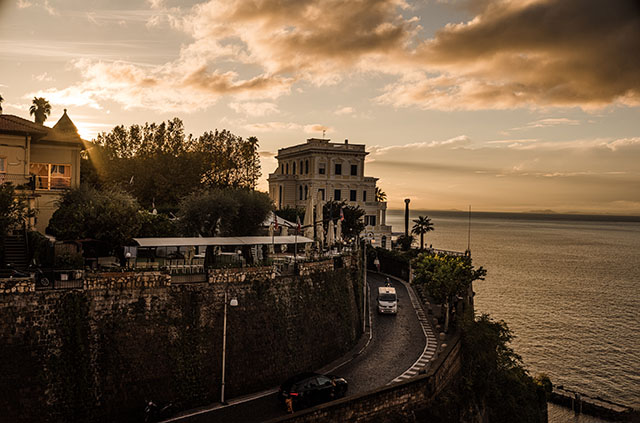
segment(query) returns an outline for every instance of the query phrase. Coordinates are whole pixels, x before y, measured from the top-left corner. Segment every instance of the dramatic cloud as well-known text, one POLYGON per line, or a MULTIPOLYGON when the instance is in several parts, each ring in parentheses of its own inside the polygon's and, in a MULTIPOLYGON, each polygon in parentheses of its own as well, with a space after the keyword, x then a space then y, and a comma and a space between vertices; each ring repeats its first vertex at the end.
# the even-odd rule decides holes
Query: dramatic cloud
POLYGON ((458 24, 449 24, 436 33, 435 37, 422 43, 415 51, 414 60, 423 63, 429 71, 438 73, 416 73, 386 87, 385 94, 378 98, 382 102, 402 106, 416 105, 426 109, 503 109, 515 107, 572 106, 595 108, 614 103, 636 106, 640 104, 640 32, 640 4, 635 0, 620 0, 612 2, 597 0, 549 0, 523 1, 495 0, 474 3, 483 5, 479 14, 469 22, 458 24))

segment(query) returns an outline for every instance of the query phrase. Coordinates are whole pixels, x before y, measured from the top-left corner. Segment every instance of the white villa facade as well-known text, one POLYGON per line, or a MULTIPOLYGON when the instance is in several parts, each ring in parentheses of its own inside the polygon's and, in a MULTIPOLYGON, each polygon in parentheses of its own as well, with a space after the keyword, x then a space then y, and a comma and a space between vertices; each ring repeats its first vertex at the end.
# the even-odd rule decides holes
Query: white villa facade
POLYGON ((366 152, 364 144, 349 144, 347 139, 344 143, 331 143, 330 140, 311 138, 305 143, 277 150, 278 169, 269 175, 269 193, 277 208, 294 207, 305 208, 307 198, 311 195, 324 201, 346 201, 348 205, 358 206, 365 211, 364 221, 366 233, 373 233, 375 245, 391 249, 391 226, 386 225, 386 214, 387 202, 376 202, 376 183, 378 178, 364 176, 364 168, 366 152))

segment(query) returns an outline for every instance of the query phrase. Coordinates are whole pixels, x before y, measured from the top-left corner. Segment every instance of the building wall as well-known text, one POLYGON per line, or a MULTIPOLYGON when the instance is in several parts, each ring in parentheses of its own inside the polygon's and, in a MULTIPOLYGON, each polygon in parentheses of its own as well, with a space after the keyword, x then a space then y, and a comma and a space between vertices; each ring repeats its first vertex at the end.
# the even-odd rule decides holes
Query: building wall
POLYGON ((0 157, 4 158, 6 165, 6 176, 1 176, 5 181, 12 182, 16 185, 26 182, 23 178, 13 179, 14 175, 24 175, 26 170, 28 174, 28 158, 26 152, 26 140, 24 136, 16 136, 4 134, 0 134, 0 157))
POLYGON ((226 394, 228 398, 276 386, 294 373, 315 369, 341 356, 356 343, 360 329, 358 271, 348 260, 342 268, 332 261, 302 269, 302 276, 275 276, 270 270, 245 272, 218 270, 210 275, 208 283, 172 285, 170 276, 158 273, 118 273, 88 276, 83 290, 62 291, 58 290, 40 291, 4 286, 0 299, 0 405, 3 421, 32 422, 140 421, 145 399, 174 402, 182 408, 192 408, 220 400, 221 352, 224 290, 238 298, 239 306, 228 309, 226 394))

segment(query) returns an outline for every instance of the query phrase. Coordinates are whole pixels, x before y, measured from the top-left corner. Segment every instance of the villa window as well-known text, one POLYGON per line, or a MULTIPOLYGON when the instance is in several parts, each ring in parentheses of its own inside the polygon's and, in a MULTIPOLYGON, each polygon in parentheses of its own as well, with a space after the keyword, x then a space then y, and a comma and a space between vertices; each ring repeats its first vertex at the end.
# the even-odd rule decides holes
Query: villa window
POLYGON ((351 165, 351 176, 357 176, 358 174, 358 169, 357 171, 358 166, 356 165, 351 165))
POLYGON ((281 208, 282 206, 283 199, 283 195, 282 186, 281 185, 277 188, 279 188, 279 197, 278 208, 281 208))
POLYGON ((365 190, 363 190, 363 202, 366 202, 367 200, 367 191, 365 190))
POLYGON ((323 189, 319 189, 319 191, 321 195, 321 200, 324 201, 325 199, 325 189, 321 188, 323 189))
POLYGON ((376 216, 374 215, 366 215, 364 218, 365 222, 365 226, 375 226, 376 224, 376 216))
POLYGON ((303 200, 303 190, 302 186, 299 186, 299 200, 303 200))
POLYGON ((341 191, 340 189, 336 189, 335 191, 334 189, 334 200, 337 201, 341 201, 341 191))
POLYGON ((342 173, 342 165, 340 163, 336 163, 335 166, 335 175, 341 175, 342 173))
POLYGON ((355 190, 350 190, 350 201, 357 201, 357 191, 355 190))
POLYGON ((309 172, 309 160, 305 160, 305 174, 308 174, 309 172))
POLYGON ((308 186, 305 185, 304 190, 304 199, 306 200, 308 197, 308 186))
POLYGON ((326 164, 324 163, 320 163, 319 165, 318 172, 320 175, 324 175, 326 172, 326 164))
POLYGON ((285 165, 285 174, 289 174, 289 165, 287 162, 285 165))
POLYGON ((36 163, 32 163, 30 166, 30 173, 34 175, 36 179, 35 184, 36 189, 49 190, 65 189, 71 187, 71 165, 36 163))
POLYGON ((304 161, 300 160, 299 165, 299 171, 301 175, 303 174, 303 170, 304 170, 303 166, 303 162, 304 161))
POLYGON ((295 176, 296 172, 296 163, 294 160, 292 168, 292 174, 294 174, 295 176))

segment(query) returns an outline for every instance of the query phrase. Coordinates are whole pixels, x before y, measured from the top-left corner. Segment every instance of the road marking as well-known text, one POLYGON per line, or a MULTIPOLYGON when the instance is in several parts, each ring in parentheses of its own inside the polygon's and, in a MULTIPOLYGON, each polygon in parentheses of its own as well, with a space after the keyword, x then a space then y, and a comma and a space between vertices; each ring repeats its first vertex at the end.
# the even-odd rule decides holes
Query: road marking
POLYGON ((435 335, 423 309, 419 299, 409 284, 401 279, 389 276, 400 282, 406 287, 408 293, 413 307, 424 334, 425 338, 425 347, 421 355, 410 368, 387 384, 397 383, 411 378, 419 373, 421 369, 428 365, 430 361, 433 357, 437 348, 437 343, 435 335))

